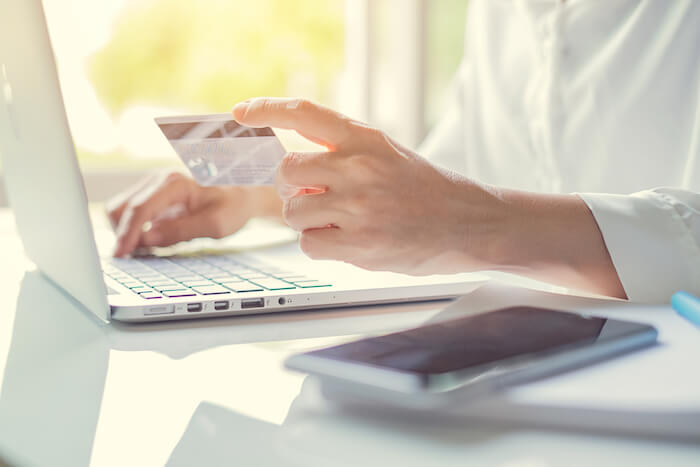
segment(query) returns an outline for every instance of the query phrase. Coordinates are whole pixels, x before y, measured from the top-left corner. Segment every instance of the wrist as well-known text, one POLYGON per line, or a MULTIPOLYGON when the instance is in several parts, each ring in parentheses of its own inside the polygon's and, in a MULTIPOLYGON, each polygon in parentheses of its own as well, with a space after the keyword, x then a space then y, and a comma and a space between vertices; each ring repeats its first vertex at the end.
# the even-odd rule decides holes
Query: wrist
POLYGON ((495 228, 489 251, 492 269, 520 274, 528 277, 571 288, 624 298, 625 294, 596 221, 584 201, 576 194, 550 194, 532 193, 514 190, 501 190, 499 198, 503 201, 502 207, 501 224, 495 228))
POLYGON ((561 262, 561 257, 552 257, 557 255, 556 243, 562 233, 559 229, 568 223, 565 215, 567 210, 562 206, 570 204, 572 195, 555 195, 534 193, 507 189, 498 189, 499 208, 498 223, 492 229, 488 251, 488 259, 493 270, 516 273, 530 276, 537 275, 539 271, 551 268, 553 263, 561 262))
MULTIPOLYGON (((477 187, 481 190, 481 201, 478 205, 477 218, 467 223, 467 231, 465 237, 469 243, 465 249, 468 255, 468 259, 477 269, 518 273, 529 267, 521 249, 522 241, 520 237, 529 215, 526 211, 528 207, 519 196, 519 192, 482 184, 477 187)), ((467 199, 474 199, 473 194, 468 194, 467 199)))
POLYGON ((579 260, 574 261, 573 246, 571 240, 575 239, 575 232, 588 228, 588 210, 578 196, 569 194, 556 194, 536 193, 514 190, 503 189, 498 191, 501 202, 499 224, 494 229, 489 251, 491 263, 495 269, 507 272, 517 272, 535 275, 542 271, 547 271, 572 265, 579 260))
POLYGON ((448 221, 445 225, 451 225, 451 228, 441 229, 447 236, 440 241, 433 244, 434 253, 440 260, 440 266, 446 272, 458 272, 480 270, 512 270, 518 258, 514 256, 512 232, 516 210, 510 192, 499 188, 459 177, 452 181, 457 189, 443 198, 443 203, 450 207, 445 211, 448 221))

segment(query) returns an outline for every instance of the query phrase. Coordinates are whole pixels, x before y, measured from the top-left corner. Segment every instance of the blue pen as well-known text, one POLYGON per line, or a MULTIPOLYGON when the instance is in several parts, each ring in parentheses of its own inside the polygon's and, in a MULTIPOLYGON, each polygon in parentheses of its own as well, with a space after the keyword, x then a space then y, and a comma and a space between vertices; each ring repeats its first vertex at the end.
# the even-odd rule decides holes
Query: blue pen
POLYGON ((671 304, 677 313, 685 318, 697 326, 700 326, 700 298, 694 296, 686 292, 681 291, 674 294, 671 298, 671 304))

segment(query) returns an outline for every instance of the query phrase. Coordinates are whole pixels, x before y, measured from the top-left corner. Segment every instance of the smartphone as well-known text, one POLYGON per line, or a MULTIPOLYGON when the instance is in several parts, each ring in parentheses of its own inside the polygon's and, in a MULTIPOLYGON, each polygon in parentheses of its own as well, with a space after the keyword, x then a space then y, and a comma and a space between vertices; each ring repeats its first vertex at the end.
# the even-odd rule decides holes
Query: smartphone
POLYGON ((328 378, 344 385, 354 383, 366 388, 378 388, 398 393, 443 393, 466 387, 476 387, 489 390, 561 372, 655 343, 658 331, 650 325, 547 309, 521 306, 493 311, 362 340, 291 356, 285 363, 288 368, 328 378))

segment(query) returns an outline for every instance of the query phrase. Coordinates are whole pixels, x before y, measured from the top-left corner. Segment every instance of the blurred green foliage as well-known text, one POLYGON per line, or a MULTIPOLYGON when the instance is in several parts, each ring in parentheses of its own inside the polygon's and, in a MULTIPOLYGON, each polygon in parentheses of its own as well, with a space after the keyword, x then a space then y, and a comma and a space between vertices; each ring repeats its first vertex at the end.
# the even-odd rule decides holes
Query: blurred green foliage
POLYGON ((113 37, 92 59, 90 65, 91 79, 99 96, 110 111, 117 114, 130 105, 141 103, 202 111, 227 111, 238 101, 257 95, 285 95, 298 89, 313 89, 311 97, 323 101, 330 93, 344 60, 344 0, 204 0, 149 0, 131 4, 126 8, 115 26, 113 37))

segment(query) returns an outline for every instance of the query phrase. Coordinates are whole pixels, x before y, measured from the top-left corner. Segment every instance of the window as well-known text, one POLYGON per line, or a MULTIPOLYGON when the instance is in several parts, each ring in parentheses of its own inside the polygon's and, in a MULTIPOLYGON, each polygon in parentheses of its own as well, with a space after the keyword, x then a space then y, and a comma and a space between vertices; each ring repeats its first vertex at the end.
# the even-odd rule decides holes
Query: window
MULTIPOLYGON (((444 93, 461 57, 466 0, 259 0, 253 1, 213 0, 43 0, 60 77, 67 113, 91 200, 100 200, 156 167, 180 167, 179 161, 153 122, 155 116, 229 111, 234 103, 255 95, 304 96, 381 127, 408 147, 416 147, 444 107, 444 93)), ((288 149, 301 150, 307 146, 290 131, 280 135, 288 149)))
POLYGON ((368 53, 370 57, 370 103, 369 118, 372 123, 382 128, 410 147, 416 147, 426 135, 427 131, 437 120, 445 104, 445 92, 457 68, 462 55, 467 0, 370 0, 370 45, 368 53))
POLYGON ((157 115, 228 112, 236 102, 255 95, 303 95, 334 106, 344 64, 344 0, 267 0, 245 1, 215 0, 157 0, 135 1, 45 0, 45 9, 56 56, 70 125, 83 168, 141 168, 177 164, 177 159, 153 122, 157 115))
POLYGON ((449 97, 445 93, 450 84, 462 58, 466 18, 467 0, 440 0, 428 2, 429 8, 427 12, 426 61, 425 97, 426 101, 424 116, 426 128, 432 127, 437 121, 442 110, 446 105, 445 99, 449 97))

